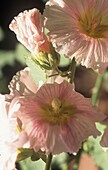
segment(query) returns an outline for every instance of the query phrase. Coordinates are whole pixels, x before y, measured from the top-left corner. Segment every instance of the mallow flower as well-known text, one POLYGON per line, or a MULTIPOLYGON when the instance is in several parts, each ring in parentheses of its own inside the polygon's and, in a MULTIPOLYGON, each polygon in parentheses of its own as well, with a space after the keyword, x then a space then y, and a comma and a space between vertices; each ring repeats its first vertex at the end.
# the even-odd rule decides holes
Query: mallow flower
POLYGON ((29 67, 25 67, 24 69, 17 72, 12 78, 12 79, 9 84, 8 87, 10 91, 10 92, 7 96, 6 94, 7 99, 16 97, 17 96, 29 95, 33 93, 36 93, 38 87, 34 81, 30 73, 30 69, 29 67))
POLYGON ((49 52, 49 43, 47 38, 44 33, 44 21, 42 16, 38 9, 34 8, 32 9, 27 11, 27 10, 18 14, 18 16, 14 17, 14 18, 11 22, 9 26, 10 29, 16 34, 18 41, 24 45, 31 53, 36 54, 40 51, 49 52))
POLYGON ((20 112, 16 115, 21 118, 22 123, 22 127, 27 134, 29 138, 30 142, 30 147, 37 151, 40 149, 44 150, 47 153, 58 154, 62 152, 68 152, 73 154, 77 153, 80 148, 81 148, 82 142, 86 140, 90 135, 94 136, 96 138, 101 133, 96 129, 95 122, 101 121, 105 118, 104 114, 100 113, 91 103, 90 99, 86 98, 79 93, 75 91, 73 85, 64 80, 62 83, 48 83, 44 84, 37 90, 36 94, 25 96, 20 97, 18 102, 20 105, 20 112))
POLYGON ((53 44, 53 45, 60 54, 64 54, 67 57, 71 58, 75 57, 75 60, 88 68, 99 69, 100 73, 107 67, 108 63, 108 1, 106 0, 49 0, 46 4, 46 8, 44 12, 44 15, 46 19, 46 25, 45 25, 49 32, 48 35, 49 35, 49 39, 53 44))
POLYGON ((14 114, 19 110, 19 106, 16 99, 13 99, 10 103, 6 101, 5 100, 5 96, 0 94, 0 170, 11 170, 15 169, 15 163, 17 158, 18 152, 18 148, 20 148, 24 146, 28 140, 28 138, 26 132, 23 131, 19 133, 18 130, 19 125, 18 124, 17 118, 14 114))

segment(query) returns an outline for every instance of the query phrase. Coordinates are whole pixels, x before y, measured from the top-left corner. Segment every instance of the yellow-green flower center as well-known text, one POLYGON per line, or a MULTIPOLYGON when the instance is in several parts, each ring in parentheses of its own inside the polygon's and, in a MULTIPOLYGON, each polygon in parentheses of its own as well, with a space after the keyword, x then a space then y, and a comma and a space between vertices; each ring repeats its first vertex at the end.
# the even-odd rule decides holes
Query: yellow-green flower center
POLYGON ((61 109, 62 105, 61 101, 57 98, 56 98, 52 100, 51 105, 54 112, 55 113, 59 113, 60 111, 60 107, 61 109))
POLYGON ((53 124, 60 124, 64 123, 71 118, 71 116, 77 112, 77 111, 76 107, 72 105, 67 103, 66 101, 62 101, 57 98, 54 98, 51 102, 51 104, 49 105, 45 105, 42 107, 41 114, 41 119, 42 119, 49 122, 53 124))
POLYGON ((108 38, 108 18, 106 18, 103 16, 101 15, 103 14, 99 14, 95 16, 93 16, 93 14, 89 12, 86 12, 88 13, 84 13, 86 14, 82 16, 84 17, 79 18, 78 24, 79 22, 80 31, 90 37, 95 38, 108 38))

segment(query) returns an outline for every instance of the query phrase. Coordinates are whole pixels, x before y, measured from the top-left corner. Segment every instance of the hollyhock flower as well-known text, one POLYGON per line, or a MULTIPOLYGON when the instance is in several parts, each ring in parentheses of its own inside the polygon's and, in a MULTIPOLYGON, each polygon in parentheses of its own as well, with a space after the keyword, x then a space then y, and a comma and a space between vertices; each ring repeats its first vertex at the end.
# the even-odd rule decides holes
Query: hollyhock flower
POLYGON ((7 100, 9 97, 10 99, 15 97, 16 96, 28 95, 33 93, 37 93, 36 92, 38 88, 31 76, 30 74, 30 70, 29 67, 26 67, 26 68, 16 73, 16 75, 14 75, 8 87, 9 87, 10 93, 9 95, 6 95, 7 100))
POLYGON ((20 42, 31 52, 35 54, 40 51, 49 52, 49 43, 46 36, 44 35, 43 24, 43 19, 40 12, 35 8, 28 11, 27 10, 22 13, 22 12, 16 17, 13 19, 9 26, 10 29, 15 32, 16 35, 19 42, 20 42))
POLYGON ((38 90, 36 94, 27 96, 22 96, 19 101, 20 105, 21 103, 20 112, 17 116, 21 119, 23 126, 24 129, 27 133, 29 137, 31 146, 36 151, 39 149, 44 149, 47 154, 51 152, 53 154, 58 154, 62 152, 76 153, 81 147, 81 143, 85 140, 86 140, 88 136, 92 135, 95 137, 101 133, 96 129, 95 124, 96 121, 100 121, 104 119, 105 117, 104 115, 94 109, 89 99, 84 98, 81 94, 77 93, 73 88, 73 85, 67 82, 68 81, 63 81, 63 82, 59 84, 55 83, 51 84, 45 84, 41 86, 38 90))
POLYGON ((16 103, 16 99, 14 99, 9 105, 9 103, 5 101, 5 96, 0 94, 0 130, 1 128, 0 133, 0 170, 13 170, 15 167, 15 163, 17 156, 17 150, 19 147, 23 147, 23 146, 27 141, 27 135, 23 130, 19 135, 18 133, 17 126, 18 126, 17 122, 17 118, 14 115, 14 113, 18 111, 19 107, 20 106, 16 103))
POLYGON ((49 37, 51 41, 56 48, 59 53, 63 53, 66 56, 71 58, 75 57, 76 61, 89 68, 97 69, 97 67, 101 73, 104 70, 108 64, 108 1, 106 0, 49 0, 46 5, 46 8, 44 14, 46 18, 46 27, 49 31, 49 37))

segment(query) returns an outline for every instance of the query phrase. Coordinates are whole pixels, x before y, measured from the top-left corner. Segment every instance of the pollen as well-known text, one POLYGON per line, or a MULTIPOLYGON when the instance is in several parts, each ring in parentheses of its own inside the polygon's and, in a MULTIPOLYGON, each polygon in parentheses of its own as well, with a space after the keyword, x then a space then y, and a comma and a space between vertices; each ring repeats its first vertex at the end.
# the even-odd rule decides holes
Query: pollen
POLYGON ((56 98, 52 100, 51 104, 53 109, 55 113, 59 113, 60 111, 61 105, 62 107, 61 101, 57 98, 56 98))
POLYGON ((105 19, 103 15, 102 17, 102 14, 99 14, 95 16, 92 15, 92 13, 88 13, 90 12, 86 13, 85 14, 81 19, 80 17, 78 22, 79 22, 80 31, 86 35, 93 38, 108 38, 108 20, 105 19))
POLYGON ((77 110, 74 106, 70 104, 65 101, 61 101, 60 99, 56 98, 54 98, 51 102, 51 104, 47 106, 44 106, 42 109, 41 119, 42 119, 53 124, 62 124, 69 120, 77 111, 77 110))

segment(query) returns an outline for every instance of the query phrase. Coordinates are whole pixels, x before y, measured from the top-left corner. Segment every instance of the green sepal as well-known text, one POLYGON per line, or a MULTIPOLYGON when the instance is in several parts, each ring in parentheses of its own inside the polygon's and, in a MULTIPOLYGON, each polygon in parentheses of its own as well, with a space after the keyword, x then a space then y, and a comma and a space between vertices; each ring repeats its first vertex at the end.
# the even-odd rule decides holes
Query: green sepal
POLYGON ((33 151, 33 155, 31 157, 32 162, 33 161, 38 161, 36 160, 42 159, 45 163, 47 159, 47 158, 45 154, 45 153, 40 150, 37 152, 33 151))
POLYGON ((37 152, 36 153, 33 149, 27 148, 19 148, 18 151, 17 162, 21 161, 30 157, 31 157, 32 162, 33 161, 36 161, 40 159, 42 159, 45 163, 47 159, 47 158, 45 154, 46 153, 40 150, 37 152))
POLYGON ((18 151, 17 162, 21 161, 27 158, 32 156, 33 154, 33 149, 25 148, 19 148, 18 151))

